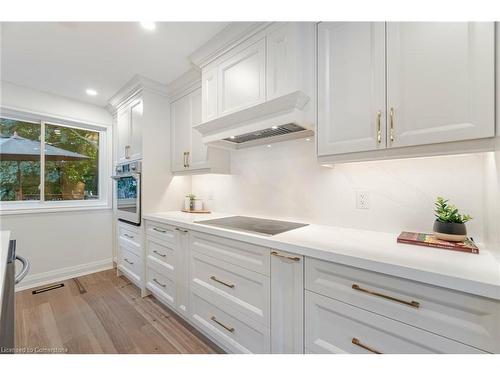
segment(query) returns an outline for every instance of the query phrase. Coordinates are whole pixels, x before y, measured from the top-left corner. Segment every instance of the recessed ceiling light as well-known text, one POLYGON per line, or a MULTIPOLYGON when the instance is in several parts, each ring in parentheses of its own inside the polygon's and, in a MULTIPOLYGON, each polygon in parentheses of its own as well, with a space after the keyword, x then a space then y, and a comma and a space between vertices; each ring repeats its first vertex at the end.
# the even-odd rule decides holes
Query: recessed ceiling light
POLYGON ((271 145, 269 144, 266 146, 269 148, 271 148, 271 145))
POLYGON ((230 139, 235 139, 235 136, 230 136, 230 139))
POLYGON ((86 90, 86 94, 90 96, 96 96, 98 94, 96 90, 89 88, 87 89, 86 90))
POLYGON ((310 138, 306 138, 306 141, 310 141, 311 139, 310 138))
POLYGON ((140 22, 141 26, 145 29, 151 31, 155 30, 156 26, 155 22, 140 22))

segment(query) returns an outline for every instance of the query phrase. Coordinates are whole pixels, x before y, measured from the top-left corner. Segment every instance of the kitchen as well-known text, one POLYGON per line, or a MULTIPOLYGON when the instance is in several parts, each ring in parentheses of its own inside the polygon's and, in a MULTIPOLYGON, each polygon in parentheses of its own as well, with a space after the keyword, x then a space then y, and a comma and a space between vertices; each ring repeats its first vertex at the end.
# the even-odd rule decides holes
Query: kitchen
POLYGON ((390 20, 371 22, 1 22, 2 75, 0 104, 2 181, 1 226, 2 351, 11 353, 132 354, 310 354, 416 354, 500 354, 500 22, 399 22, 390 20))

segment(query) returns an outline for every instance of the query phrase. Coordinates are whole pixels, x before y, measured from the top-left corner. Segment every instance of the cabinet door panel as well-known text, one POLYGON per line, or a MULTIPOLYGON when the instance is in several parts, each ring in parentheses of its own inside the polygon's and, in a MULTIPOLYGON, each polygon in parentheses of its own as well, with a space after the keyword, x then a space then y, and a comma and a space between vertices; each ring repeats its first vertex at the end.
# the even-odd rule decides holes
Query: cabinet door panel
POLYGON ((202 121, 205 122, 216 118, 218 114, 217 101, 218 90, 217 83, 217 69, 215 68, 210 70, 203 70, 202 75, 202 121))
MULTIPOLYGON (((199 169, 208 167, 208 147, 203 143, 201 133, 192 127, 191 133, 191 142, 189 162, 189 169, 199 169)), ((201 116, 202 108, 201 110, 202 100, 201 96, 202 94, 201 89, 198 89, 190 94, 191 116, 191 127, 201 123, 201 116)))
POLYGON ((387 23, 387 102, 388 110, 393 109, 393 142, 390 133, 390 117, 388 121, 388 146, 393 147, 410 146, 489 137, 494 135, 494 23, 438 22, 387 23))
POLYGON ((143 104, 141 100, 131 105, 130 110, 130 159, 140 159, 142 156, 142 127, 143 104))
POLYGON ((265 100, 265 39, 262 39, 225 61, 219 65, 218 80, 218 110, 220 116, 257 104, 265 100))
POLYGON ((297 42, 297 26, 290 23, 275 31, 267 37, 267 65, 266 69, 267 77, 267 98, 268 100, 279 96, 298 88, 297 75, 297 63, 298 59, 297 42))
POLYGON ((117 149, 117 161, 122 162, 126 161, 126 147, 129 143, 129 133, 130 125, 129 118, 130 114, 127 109, 121 109, 117 114, 117 141, 116 145, 117 149))
POLYGON ((318 155, 326 155, 373 150, 385 147, 385 24, 380 22, 332 22, 318 24, 318 155))
POLYGON ((185 165, 184 152, 188 152, 190 150, 191 124, 191 104, 189 96, 184 96, 171 104, 171 163, 173 171, 181 171, 186 169, 185 165))

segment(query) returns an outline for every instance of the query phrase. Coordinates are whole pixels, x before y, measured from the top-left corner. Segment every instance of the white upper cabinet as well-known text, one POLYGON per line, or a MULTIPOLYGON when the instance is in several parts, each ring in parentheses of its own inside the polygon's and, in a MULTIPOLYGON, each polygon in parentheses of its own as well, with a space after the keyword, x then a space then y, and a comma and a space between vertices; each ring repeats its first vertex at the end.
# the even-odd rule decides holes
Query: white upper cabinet
POLYGON ((202 92, 200 87, 183 96, 171 103, 171 168, 173 173, 229 173, 229 155, 227 150, 211 150, 202 141, 201 134, 193 127, 201 122, 202 112, 202 92))
POLYGON ((334 22, 318 24, 318 155, 326 155, 371 150, 385 147, 385 24, 381 22, 334 22))
POLYGON ((143 103, 140 99, 137 102, 133 103, 130 108, 130 159, 140 159, 142 156, 142 132, 143 126, 142 122, 143 110, 143 103))
POLYGON ((171 103, 171 109, 170 113, 171 117, 171 155, 172 171, 181 171, 187 168, 186 158, 191 146, 190 145, 191 141, 190 136, 192 122, 191 119, 191 99, 190 95, 187 95, 171 103))
POLYGON ((387 23, 387 102, 389 117, 389 123, 388 146, 398 147, 474 139, 494 136, 494 23, 440 22, 387 23), (394 139, 391 143, 391 130, 394 139))
POLYGON ((211 120, 216 118, 218 113, 217 100, 217 70, 218 69, 214 68, 209 70, 203 70, 202 75, 202 120, 203 122, 211 120))
POLYGON ((329 160, 350 161, 397 157, 460 152, 464 148, 448 142, 475 140, 495 136, 494 107, 495 54, 494 39, 494 23, 411 22, 399 23, 360 23, 334 22, 318 24, 318 155, 322 162, 329 160), (421 146, 418 150, 401 148, 407 146, 421 146), (430 145, 449 143, 439 149, 430 145))
POLYGON ((117 111, 116 118, 116 135, 117 133, 116 151, 117 155, 116 156, 117 162, 126 162, 128 154, 128 149, 130 134, 130 114, 127 108, 123 108, 117 111))
MULTIPOLYGON (((225 60, 218 67, 218 75, 217 79, 218 83, 218 115, 222 116, 241 109, 263 102, 265 99, 266 90, 265 83, 266 56, 265 39, 262 39, 225 60)), ((207 105, 213 99, 208 98, 207 105)), ((210 112, 210 108, 206 110, 210 112)))
POLYGON ((126 104, 117 111, 117 143, 117 162, 119 163, 142 158, 142 127, 143 105, 142 100, 136 100, 127 104, 126 104))

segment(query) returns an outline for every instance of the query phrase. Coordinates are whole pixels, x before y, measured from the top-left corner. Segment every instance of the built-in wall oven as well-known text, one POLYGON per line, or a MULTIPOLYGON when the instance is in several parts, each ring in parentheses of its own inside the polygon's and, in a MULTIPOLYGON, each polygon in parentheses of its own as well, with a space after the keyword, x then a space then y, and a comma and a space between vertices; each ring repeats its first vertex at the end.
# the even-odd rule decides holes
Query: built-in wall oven
POLYGON ((116 211, 118 219, 135 225, 140 225, 141 221, 141 162, 139 161, 127 162, 129 163, 118 164, 115 169, 115 173, 112 177, 116 182, 116 187, 115 191, 116 197, 116 211))

